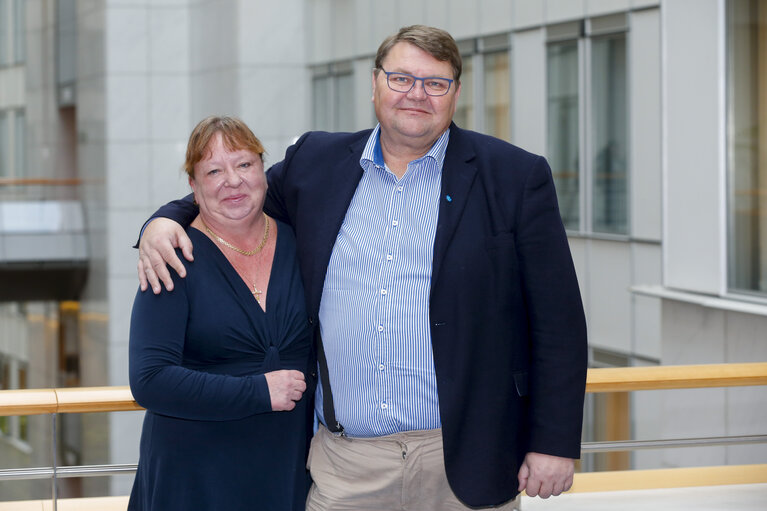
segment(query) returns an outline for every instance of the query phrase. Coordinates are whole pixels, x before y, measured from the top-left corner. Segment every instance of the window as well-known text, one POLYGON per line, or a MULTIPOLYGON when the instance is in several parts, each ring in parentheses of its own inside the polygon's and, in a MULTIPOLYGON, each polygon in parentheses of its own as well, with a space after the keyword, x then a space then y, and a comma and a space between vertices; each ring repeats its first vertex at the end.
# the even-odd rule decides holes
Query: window
POLYGON ((626 25, 625 13, 577 22, 570 22, 547 27, 547 150, 557 190, 563 222, 567 229, 584 232, 628 235, 628 116, 626 25))
POLYGON ((469 55, 462 55, 461 93, 458 101, 453 119, 456 125, 464 129, 475 129, 474 116, 474 86, 473 82, 474 78, 473 65, 472 57, 469 55))
POLYGON ((26 50, 25 39, 25 21, 26 17, 24 0, 0 0, 0 66, 5 66, 12 65, 24 62, 26 50))
POLYGON ((26 137, 25 130, 26 119, 24 110, 20 109, 11 109, 9 110, 0 110, 0 177, 22 177, 27 174, 26 169, 25 155, 26 147, 26 137))
POLYGON ((10 115, 9 111, 0 110, 0 178, 4 177, 8 177, 12 174, 11 169, 12 162, 11 158, 10 141, 10 132, 9 127, 10 119, 10 115))
POLYGON ((25 0, 14 0, 13 3, 13 49, 14 63, 22 63, 25 61, 26 51, 25 39, 26 25, 25 0))
POLYGON ((728 276, 730 289, 742 292, 767 293, 767 52, 767 2, 756 0, 730 0, 728 4, 727 67, 727 123, 729 202, 729 242, 728 276))
POLYGON ((484 132, 488 134, 510 142, 510 97, 511 93, 509 51, 486 52, 483 56, 484 80, 484 132))
POLYGON ((590 153, 593 176, 593 220, 592 229, 596 232, 628 234, 627 202, 627 107, 626 84, 626 42, 625 33, 602 37, 592 38, 591 45, 591 113, 590 121, 591 149, 590 153))
POLYGON ((577 230, 580 225, 580 166, 579 155, 580 151, 578 45, 574 40, 548 45, 547 53, 547 152, 555 183, 563 222, 567 229, 577 230))
POLYGON ((354 131, 354 83, 351 63, 342 62, 318 67, 313 70, 314 75, 312 81, 312 120, 314 129, 329 131, 354 131))

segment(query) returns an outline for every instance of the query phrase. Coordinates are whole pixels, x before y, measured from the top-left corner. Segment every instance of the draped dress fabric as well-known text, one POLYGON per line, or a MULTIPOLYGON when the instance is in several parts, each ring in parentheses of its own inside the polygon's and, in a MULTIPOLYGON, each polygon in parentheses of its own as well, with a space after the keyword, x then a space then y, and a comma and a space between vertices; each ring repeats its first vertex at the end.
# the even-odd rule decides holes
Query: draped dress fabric
POLYGON ((295 254, 295 238, 289 226, 278 222, 278 234, 267 295, 267 309, 262 311, 246 285, 216 245, 209 238, 194 228, 187 229, 195 250, 193 263, 185 262, 188 277, 181 279, 173 272, 175 291, 158 294, 138 291, 132 312, 130 340, 130 386, 138 403, 147 408, 141 437, 139 465, 128 509, 139 511, 208 510, 303 510, 309 480, 305 465, 308 437, 311 432, 311 384, 293 411, 272 412, 265 372, 281 369, 295 369, 306 373, 310 367, 311 329, 307 320, 303 290, 295 254))

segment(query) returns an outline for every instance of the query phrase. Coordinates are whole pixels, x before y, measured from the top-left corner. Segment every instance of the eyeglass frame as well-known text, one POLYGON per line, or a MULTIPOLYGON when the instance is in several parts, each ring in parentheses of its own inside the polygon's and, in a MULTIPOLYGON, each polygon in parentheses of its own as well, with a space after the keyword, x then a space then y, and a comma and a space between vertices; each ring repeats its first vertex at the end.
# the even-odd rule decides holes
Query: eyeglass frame
POLYGON ((447 95, 452 86, 452 83, 456 80, 438 76, 418 77, 409 73, 399 72, 388 72, 381 67, 375 69, 382 71, 386 76, 387 85, 389 89, 395 92, 406 94, 413 90, 418 80, 420 80, 425 94, 432 97, 441 97, 447 95), (408 76, 414 79, 414 80, 410 88, 406 91, 394 89, 389 82, 389 77, 393 74, 408 76), (426 79, 433 79, 448 80, 448 86, 444 94, 431 94, 426 90, 425 83, 426 79))

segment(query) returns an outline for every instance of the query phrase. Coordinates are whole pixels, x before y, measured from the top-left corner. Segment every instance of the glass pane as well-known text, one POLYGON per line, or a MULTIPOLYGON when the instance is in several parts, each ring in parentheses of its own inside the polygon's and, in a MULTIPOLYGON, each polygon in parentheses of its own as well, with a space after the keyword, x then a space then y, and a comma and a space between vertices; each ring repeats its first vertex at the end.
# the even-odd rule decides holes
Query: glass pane
POLYGON ((25 6, 25 0, 14 0, 13 6, 14 8, 14 14, 13 21, 14 25, 13 32, 14 63, 23 63, 25 60, 25 51, 26 47, 25 42, 26 27, 25 6))
POLYGON ((8 111, 0 111, 0 177, 10 177, 11 173, 10 167, 11 163, 10 138, 9 127, 10 117, 8 111))
POLYGON ((335 96, 335 114, 336 122, 335 131, 354 131, 354 102, 350 99, 354 97, 353 74, 338 75, 336 79, 335 96))
POLYGON ((14 123, 15 124, 14 143, 15 177, 19 178, 27 176, 26 167, 26 128, 25 124, 26 120, 25 114, 23 110, 17 110, 16 113, 14 123))
POLYGON ((510 82, 509 55, 507 51, 484 54, 484 63, 485 123, 485 133, 504 140, 510 141, 510 126, 509 111, 511 87, 510 82))
POLYGON ((767 54, 763 54, 767 46, 767 3, 754 0, 735 0, 728 3, 728 157, 730 190, 729 195, 729 286, 734 289, 746 291, 767 292, 767 65, 767 54))
POLYGON ((461 92, 453 119, 457 126, 466 129, 474 129, 474 110, 473 87, 473 68, 471 55, 463 58, 463 65, 461 79, 461 92))
POLYGON ((560 210, 565 228, 579 230, 580 215, 579 210, 579 119, 578 84, 578 44, 574 41, 549 45, 547 49, 547 153, 556 186, 560 210))
POLYGON ((312 80, 312 104, 313 112, 312 117, 313 129, 329 131, 332 130, 331 108, 330 85, 330 77, 319 77, 312 80))
POLYGON ((625 34, 592 40, 591 99, 591 166, 593 173, 593 232, 599 232, 621 234, 628 234, 627 157, 628 138, 627 133, 626 44, 625 34))
POLYGON ((8 65, 10 60, 10 25, 8 21, 10 12, 9 10, 11 5, 9 0, 0 0, 0 66, 8 65))

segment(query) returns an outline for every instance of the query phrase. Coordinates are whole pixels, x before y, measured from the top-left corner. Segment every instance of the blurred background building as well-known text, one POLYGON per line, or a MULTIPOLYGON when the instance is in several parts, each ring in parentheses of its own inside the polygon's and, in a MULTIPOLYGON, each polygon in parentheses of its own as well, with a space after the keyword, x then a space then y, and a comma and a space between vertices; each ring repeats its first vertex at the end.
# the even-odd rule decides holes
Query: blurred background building
MULTIPOLYGON (((131 305, 137 288, 135 243, 140 225, 157 206, 189 191, 181 168, 188 134, 197 121, 210 114, 234 114, 244 119, 265 144, 270 162, 280 161, 288 145, 307 129, 356 130, 375 126, 370 87, 374 53, 384 37, 406 24, 423 23, 448 29, 458 41, 465 60, 456 124, 510 141, 550 159, 590 324, 590 363, 595 367, 767 361, 767 16, 767 0, 280 0, 0 0, 0 389, 127 384, 127 351, 131 305)), ((762 433, 767 421, 766 388, 739 388, 589 396, 585 412, 585 440, 698 437, 762 433)), ((60 462, 71 464, 136 462, 142 413, 122 413, 60 416, 57 432, 60 462)), ((767 458, 766 446, 738 446, 588 455, 581 463, 588 470, 758 463, 767 458)), ((36 417, 0 417, 0 468, 51 465, 51 421, 36 417)), ((63 481, 60 496, 127 495, 132 476, 63 481)), ((49 497, 49 481, 0 482, 2 500, 49 497)))

